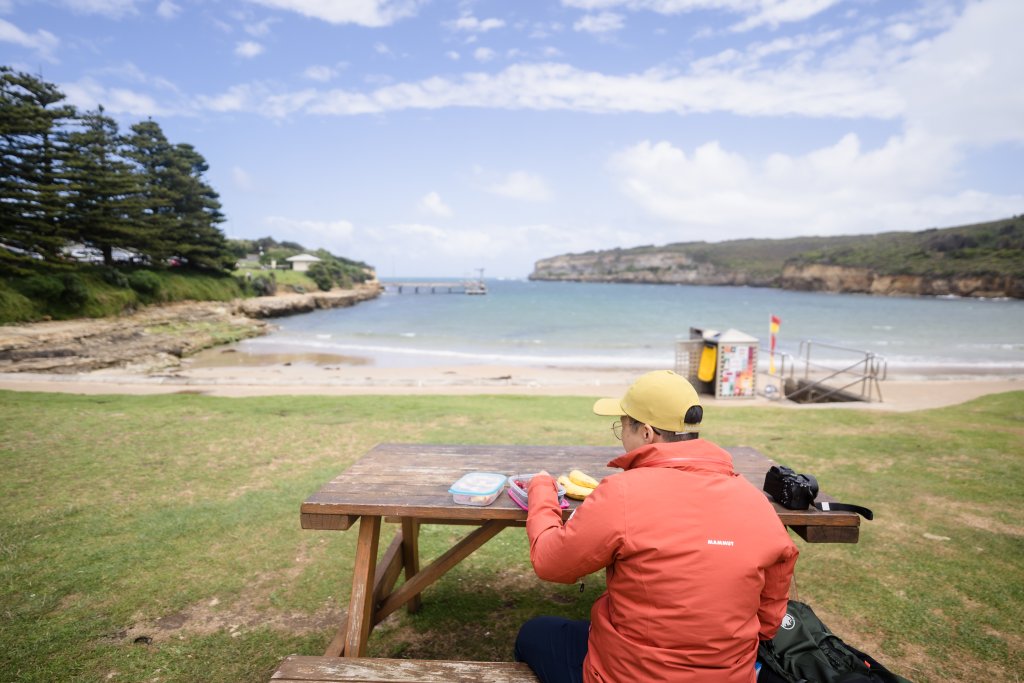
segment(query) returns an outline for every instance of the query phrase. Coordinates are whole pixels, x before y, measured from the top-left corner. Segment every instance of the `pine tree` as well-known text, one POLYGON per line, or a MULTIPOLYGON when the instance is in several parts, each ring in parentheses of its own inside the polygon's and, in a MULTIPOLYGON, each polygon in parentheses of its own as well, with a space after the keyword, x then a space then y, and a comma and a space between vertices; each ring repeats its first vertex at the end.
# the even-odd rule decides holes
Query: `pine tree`
POLYGON ((141 187, 141 220, 150 238, 149 254, 154 263, 165 263, 179 251, 173 240, 177 221, 175 213, 174 196, 171 186, 173 149, 159 125, 151 119, 132 125, 130 134, 126 139, 125 155, 135 163, 141 187))
POLYGON ((67 159, 68 193, 69 204, 67 224, 77 240, 101 252, 105 266, 114 264, 113 249, 120 249, 142 256, 149 256, 154 241, 142 219, 142 188, 139 176, 123 157, 123 141, 116 122, 105 114, 101 105, 96 111, 87 112, 81 116, 82 129, 68 133, 66 137, 70 151, 67 159))
POLYGON ((191 266, 219 270, 232 268, 236 261, 219 226, 224 220, 218 195, 202 178, 209 168, 204 158, 190 144, 170 144, 158 123, 149 120, 133 125, 126 154, 138 165, 144 188, 144 218, 159 235, 160 260, 179 260, 191 266))
POLYGON ((76 116, 74 107, 59 104, 65 97, 57 87, 25 73, 15 72, 7 66, 0 66, 0 246, 0 266, 12 272, 20 272, 30 265, 40 262, 56 263, 63 259, 62 248, 67 245, 69 236, 62 221, 65 208, 63 162, 66 151, 61 142, 61 129, 76 116))
POLYGON ((209 169, 205 159, 190 144, 178 144, 173 148, 172 181, 169 187, 173 196, 177 223, 173 234, 179 254, 194 266, 219 270, 231 269, 235 262, 219 225, 224 219, 218 194, 203 179, 203 174, 209 169))

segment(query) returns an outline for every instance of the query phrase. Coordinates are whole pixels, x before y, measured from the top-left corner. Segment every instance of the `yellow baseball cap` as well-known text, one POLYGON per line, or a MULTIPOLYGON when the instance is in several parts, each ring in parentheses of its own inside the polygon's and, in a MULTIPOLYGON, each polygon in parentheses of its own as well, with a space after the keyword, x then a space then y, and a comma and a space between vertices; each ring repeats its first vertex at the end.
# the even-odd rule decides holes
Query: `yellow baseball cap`
POLYGON ((698 393, 686 378, 668 370, 648 372, 639 377, 629 388, 621 399, 611 398, 600 399, 593 405, 593 412, 598 415, 607 416, 620 416, 627 415, 634 419, 662 430, 678 433, 698 431, 700 422, 686 424, 683 419, 691 407, 700 405, 698 393))

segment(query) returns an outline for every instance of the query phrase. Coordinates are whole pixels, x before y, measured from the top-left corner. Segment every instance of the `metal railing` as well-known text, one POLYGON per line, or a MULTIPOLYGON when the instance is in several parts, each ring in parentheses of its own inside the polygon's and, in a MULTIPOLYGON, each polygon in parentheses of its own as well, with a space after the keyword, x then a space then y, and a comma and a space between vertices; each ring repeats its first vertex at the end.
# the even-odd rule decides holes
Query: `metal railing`
POLYGON ((781 396, 794 401, 814 402, 859 400, 870 402, 883 400, 880 384, 887 376, 887 360, 874 352, 845 347, 812 340, 802 340, 800 344, 797 358, 785 353, 774 354, 779 366, 777 374, 767 376, 781 383, 778 389, 781 396), (827 364, 811 358, 816 350, 826 350, 834 353, 851 354, 851 358, 834 360, 827 364))

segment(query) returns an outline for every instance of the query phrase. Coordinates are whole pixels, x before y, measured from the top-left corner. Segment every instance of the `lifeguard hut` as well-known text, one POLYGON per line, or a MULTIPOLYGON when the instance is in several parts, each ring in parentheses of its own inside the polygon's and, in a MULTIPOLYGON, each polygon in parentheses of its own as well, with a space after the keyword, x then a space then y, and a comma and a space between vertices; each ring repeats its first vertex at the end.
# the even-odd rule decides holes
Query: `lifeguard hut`
POLYGON ((729 329, 723 332, 690 327, 690 340, 678 341, 676 347, 676 373, 685 377, 702 393, 713 394, 715 398, 755 398, 757 394, 757 369, 759 339, 735 329, 729 329))

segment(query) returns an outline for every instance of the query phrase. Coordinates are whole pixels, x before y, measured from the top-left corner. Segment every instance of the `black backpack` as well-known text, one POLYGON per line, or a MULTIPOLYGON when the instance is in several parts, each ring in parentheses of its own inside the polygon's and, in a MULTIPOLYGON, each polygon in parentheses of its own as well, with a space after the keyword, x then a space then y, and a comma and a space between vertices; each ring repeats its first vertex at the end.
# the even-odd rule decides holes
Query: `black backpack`
POLYGON ((758 683, 855 683, 910 683, 910 681, 891 672, 873 658, 842 641, 817 617, 809 606, 801 602, 789 600, 787 613, 775 637, 770 641, 761 641, 757 660, 761 665, 758 683))

